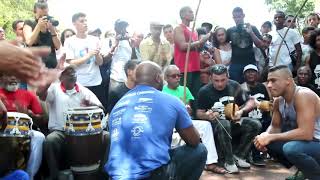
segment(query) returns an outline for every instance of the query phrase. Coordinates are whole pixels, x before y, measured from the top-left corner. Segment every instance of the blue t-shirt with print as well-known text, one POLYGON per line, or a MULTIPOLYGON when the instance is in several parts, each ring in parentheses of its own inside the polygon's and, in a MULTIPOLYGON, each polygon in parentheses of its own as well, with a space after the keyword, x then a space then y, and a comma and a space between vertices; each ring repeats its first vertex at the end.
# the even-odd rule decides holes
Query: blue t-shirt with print
POLYGON ((110 115, 109 124, 111 136, 111 143, 108 163, 105 165, 105 169, 112 179, 122 180, 127 179, 139 179, 149 177, 151 171, 165 164, 170 160, 169 151, 172 138, 173 129, 184 129, 189 127, 193 124, 185 107, 180 100, 170 95, 161 92, 152 87, 143 85, 138 85, 127 93, 118 102, 113 109, 110 115))

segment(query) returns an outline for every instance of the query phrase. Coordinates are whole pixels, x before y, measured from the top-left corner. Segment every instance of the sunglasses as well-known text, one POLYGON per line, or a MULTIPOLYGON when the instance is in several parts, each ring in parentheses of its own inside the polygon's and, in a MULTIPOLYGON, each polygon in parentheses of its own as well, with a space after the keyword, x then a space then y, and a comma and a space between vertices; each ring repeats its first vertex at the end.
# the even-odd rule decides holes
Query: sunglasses
POLYGON ((181 74, 171 74, 173 75, 168 75, 168 77, 173 78, 178 78, 176 77, 181 78, 181 74))

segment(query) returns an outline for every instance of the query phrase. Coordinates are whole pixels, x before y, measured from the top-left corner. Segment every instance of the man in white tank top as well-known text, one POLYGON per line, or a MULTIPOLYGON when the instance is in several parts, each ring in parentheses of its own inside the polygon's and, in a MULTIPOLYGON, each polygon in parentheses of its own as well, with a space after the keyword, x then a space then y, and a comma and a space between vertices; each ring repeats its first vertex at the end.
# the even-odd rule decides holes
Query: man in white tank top
POLYGON ((320 179, 320 101, 318 96, 311 90, 304 87, 296 86, 292 77, 292 74, 288 67, 283 65, 273 67, 269 70, 268 79, 268 87, 273 97, 275 97, 273 111, 272 122, 267 131, 257 136, 254 141, 255 146, 260 150, 267 151, 270 155, 275 157, 283 164, 288 167, 293 165, 304 174, 305 178, 312 179, 320 179))

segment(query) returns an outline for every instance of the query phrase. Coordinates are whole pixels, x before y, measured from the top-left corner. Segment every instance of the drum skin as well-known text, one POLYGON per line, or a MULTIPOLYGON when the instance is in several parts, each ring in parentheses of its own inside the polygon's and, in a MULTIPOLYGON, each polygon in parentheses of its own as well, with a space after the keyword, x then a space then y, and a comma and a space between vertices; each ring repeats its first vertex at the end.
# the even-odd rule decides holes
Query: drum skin
POLYGON ((25 137, 21 137, 7 136, 3 134, 0 134, 0 177, 2 177, 6 174, 12 171, 19 169, 26 169, 28 158, 29 160, 30 152, 30 137, 26 136, 25 137))
POLYGON ((226 119, 231 120, 234 112, 239 111, 239 108, 237 104, 234 105, 234 103, 229 103, 225 105, 224 110, 225 115, 226 119), (235 108, 234 110, 232 109, 235 108))

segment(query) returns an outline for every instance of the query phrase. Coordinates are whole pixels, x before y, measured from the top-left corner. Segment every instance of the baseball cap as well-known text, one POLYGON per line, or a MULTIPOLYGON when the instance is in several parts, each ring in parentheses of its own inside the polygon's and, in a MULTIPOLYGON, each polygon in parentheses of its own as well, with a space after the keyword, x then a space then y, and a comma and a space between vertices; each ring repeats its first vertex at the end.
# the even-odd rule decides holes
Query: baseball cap
POLYGON ((246 66, 245 66, 243 70, 243 74, 245 71, 252 69, 251 70, 259 71, 258 70, 257 66, 253 65, 254 64, 250 64, 246 66))

